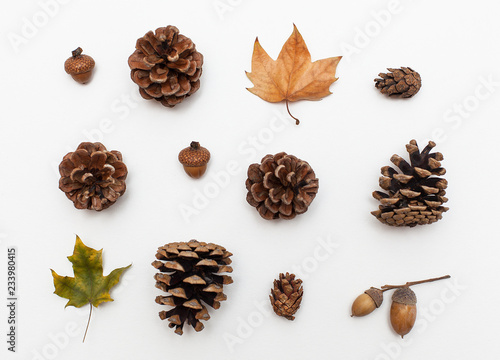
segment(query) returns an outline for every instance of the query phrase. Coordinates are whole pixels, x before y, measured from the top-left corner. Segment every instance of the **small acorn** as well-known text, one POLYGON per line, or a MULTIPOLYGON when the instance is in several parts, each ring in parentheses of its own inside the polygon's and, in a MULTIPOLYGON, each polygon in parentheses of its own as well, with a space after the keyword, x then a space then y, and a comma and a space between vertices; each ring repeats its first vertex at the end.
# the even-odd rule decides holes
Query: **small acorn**
POLYGON ((207 164, 210 159, 210 152, 205 148, 200 146, 199 142, 192 141, 190 146, 182 150, 179 154, 178 158, 180 162, 183 166, 186 173, 191 177, 197 179, 201 177, 205 172, 207 168, 207 164))
POLYGON ((383 301, 383 294, 382 290, 372 287, 356 298, 352 305, 352 312, 351 317, 360 317, 368 315, 381 305, 383 301))
POLYGON ((416 307, 417 299, 415 293, 408 287, 397 288, 392 297, 392 303, 390 311, 390 316, 391 324, 396 333, 398 333, 402 338, 411 331, 415 323, 417 311, 416 307))
POLYGON ((65 62, 65 71, 72 76, 73 79, 79 83, 84 84, 88 82, 92 76, 92 72, 95 66, 95 62, 93 58, 88 55, 82 55, 82 48, 78 47, 76 50, 72 51, 72 57, 68 58, 65 62))

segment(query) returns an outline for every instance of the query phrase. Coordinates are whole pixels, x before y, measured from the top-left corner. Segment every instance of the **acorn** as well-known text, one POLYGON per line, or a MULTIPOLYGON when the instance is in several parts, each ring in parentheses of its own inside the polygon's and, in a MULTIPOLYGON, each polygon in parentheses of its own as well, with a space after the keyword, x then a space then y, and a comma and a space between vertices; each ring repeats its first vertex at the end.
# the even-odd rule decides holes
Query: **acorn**
POLYGON ((207 164, 210 159, 210 152, 205 148, 200 146, 199 142, 192 141, 190 146, 182 150, 179 154, 178 158, 180 162, 183 166, 186 173, 191 177, 197 179, 201 177, 205 172, 207 168, 207 164))
POLYGON ((88 82, 92 76, 92 72, 95 66, 95 62, 93 58, 88 55, 82 55, 82 48, 78 47, 76 50, 72 51, 72 57, 68 58, 65 62, 65 71, 72 76, 73 79, 79 83, 84 84, 88 82))
POLYGON ((372 287, 356 298, 352 305, 352 312, 351 317, 360 317, 368 315, 381 305, 383 301, 383 291, 376 288, 372 287))
POLYGON ((408 287, 397 288, 392 297, 392 303, 390 311, 390 318, 391 324, 396 333, 398 333, 402 338, 411 331, 415 323, 417 311, 416 307, 417 299, 415 293, 408 287))

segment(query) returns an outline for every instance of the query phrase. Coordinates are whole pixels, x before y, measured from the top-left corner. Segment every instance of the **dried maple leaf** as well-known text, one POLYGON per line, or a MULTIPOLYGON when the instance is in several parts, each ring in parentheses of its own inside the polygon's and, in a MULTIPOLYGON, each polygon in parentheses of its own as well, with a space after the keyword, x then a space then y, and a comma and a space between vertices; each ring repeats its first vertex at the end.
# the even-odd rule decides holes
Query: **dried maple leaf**
POLYGON ((66 306, 73 306, 79 308, 90 303, 90 313, 86 331, 83 340, 84 341, 89 326, 93 306, 98 307, 101 303, 106 302, 113 301, 109 293, 112 287, 116 285, 119 281, 120 277, 124 270, 128 269, 131 265, 113 270, 109 275, 103 277, 102 256, 102 250, 97 251, 84 245, 80 238, 76 235, 76 240, 73 255, 68 257, 69 261, 73 264, 73 270, 75 277, 59 276, 55 271, 51 269, 54 281, 55 290, 54 293, 63 298, 69 299, 66 306))
POLYGON ((300 121, 290 114, 288 103, 299 100, 319 100, 331 93, 329 89, 330 85, 338 79, 335 75, 337 65, 342 57, 338 56, 311 62, 311 57, 303 38, 294 24, 293 33, 285 43, 277 59, 273 60, 262 47, 257 38, 255 42, 252 60, 252 73, 245 72, 253 84, 254 88, 246 88, 252 93, 269 102, 280 102, 285 100, 288 112, 298 125, 300 121))

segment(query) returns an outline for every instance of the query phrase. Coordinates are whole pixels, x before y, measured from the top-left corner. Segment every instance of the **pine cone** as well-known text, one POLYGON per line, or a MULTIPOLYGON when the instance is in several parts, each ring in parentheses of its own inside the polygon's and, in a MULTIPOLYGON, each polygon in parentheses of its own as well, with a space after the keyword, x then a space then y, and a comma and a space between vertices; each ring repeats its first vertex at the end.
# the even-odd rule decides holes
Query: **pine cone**
POLYGON ((161 272, 155 274, 156 287, 171 294, 171 296, 160 296, 156 297, 156 303, 175 307, 168 311, 160 311, 159 316, 163 320, 168 318, 170 328, 176 327, 175 333, 182 335, 185 321, 197 331, 203 330, 204 326, 200 321, 210 319, 205 303, 217 310, 220 306, 220 302, 228 299, 223 293, 223 285, 233 283, 232 278, 227 275, 218 275, 219 273, 232 273, 230 256, 233 256, 224 247, 210 243, 199 242, 195 240, 187 242, 173 242, 159 248, 156 255, 157 260, 151 264, 161 272))
POLYGON ((247 202, 251 205, 257 208, 260 215, 265 219, 269 220, 281 218, 282 219, 292 219, 298 214, 305 213, 318 192, 319 182, 309 164, 292 155, 287 155, 284 151, 275 155, 266 155, 262 160, 262 164, 251 164, 248 170, 248 179, 246 180, 247 196, 247 202))
POLYGON ((135 52, 129 57, 128 62, 131 72, 131 78, 138 85, 141 96, 146 99, 154 99, 161 102, 164 106, 172 107, 180 103, 187 97, 195 93, 200 87, 200 77, 202 73, 203 55, 197 51, 194 43, 187 37, 181 34, 175 26, 157 28, 155 33, 150 31, 137 40, 135 52))
POLYGON ((293 320, 295 319, 294 315, 299 308, 302 300, 303 293, 302 280, 298 279, 295 279, 295 275, 287 273, 286 274, 280 273, 278 278, 280 279, 274 280, 274 289, 271 289, 270 301, 274 311, 277 315, 285 317, 289 320, 293 320))
POLYGON ((374 190, 373 197, 381 202, 378 210, 371 213, 383 223, 393 226, 414 226, 434 223, 442 218, 442 213, 448 211, 447 207, 441 206, 449 200, 444 196, 448 182, 439 176, 445 175, 446 171, 439 162, 443 160, 443 156, 440 152, 430 153, 431 149, 437 145, 431 140, 421 153, 415 140, 411 140, 406 148, 410 156, 410 165, 398 155, 393 155, 390 160, 400 169, 401 174, 388 165, 381 169, 382 176, 379 181, 380 186, 389 193, 374 190))
POLYGON ((59 187, 74 204, 75 208, 100 211, 109 207, 114 204, 119 197, 124 194, 126 189, 125 180, 128 173, 127 168, 122 161, 122 154, 118 151, 107 151, 105 146, 98 142, 94 143, 84 142, 78 146, 77 151, 68 153, 63 159, 59 166, 59 170, 61 177, 59 183, 59 187))
POLYGON ((380 78, 375 78, 375 87, 380 90, 382 94, 395 95, 401 94, 401 98, 409 98, 415 95, 421 89, 421 78, 419 73, 408 67, 403 67, 400 69, 387 68, 391 73, 379 73, 380 78))

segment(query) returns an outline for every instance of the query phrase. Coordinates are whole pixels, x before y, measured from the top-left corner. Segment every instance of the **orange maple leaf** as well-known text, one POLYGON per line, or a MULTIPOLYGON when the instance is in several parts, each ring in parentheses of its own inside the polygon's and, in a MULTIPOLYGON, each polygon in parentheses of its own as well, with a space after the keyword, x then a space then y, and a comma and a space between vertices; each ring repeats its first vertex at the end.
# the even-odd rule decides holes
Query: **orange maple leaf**
POLYGON ((300 100, 319 100, 326 96, 331 94, 329 88, 332 83, 339 79, 335 77, 337 66, 342 56, 328 58, 311 62, 311 57, 303 38, 294 24, 293 33, 285 43, 277 59, 273 60, 262 47, 257 38, 255 42, 252 60, 252 72, 246 74, 255 87, 246 89, 252 93, 269 102, 280 102, 285 100, 288 112, 298 125, 300 121, 289 112, 289 102, 300 100))

